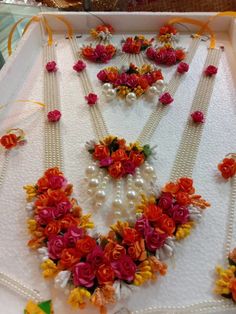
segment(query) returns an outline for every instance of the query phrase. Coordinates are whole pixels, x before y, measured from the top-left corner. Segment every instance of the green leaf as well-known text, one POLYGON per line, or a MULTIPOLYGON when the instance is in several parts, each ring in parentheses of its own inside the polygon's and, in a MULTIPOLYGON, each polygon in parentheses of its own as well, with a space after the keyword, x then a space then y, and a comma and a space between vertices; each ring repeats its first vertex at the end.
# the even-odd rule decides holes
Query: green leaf
POLYGON ((152 151, 150 147, 150 145, 144 145, 143 148, 143 152, 147 159, 150 155, 152 155, 152 151))
POLYGON ((47 300, 49 301, 45 301, 38 304, 39 308, 42 309, 45 313, 46 314, 51 314, 52 304, 51 300, 47 300))

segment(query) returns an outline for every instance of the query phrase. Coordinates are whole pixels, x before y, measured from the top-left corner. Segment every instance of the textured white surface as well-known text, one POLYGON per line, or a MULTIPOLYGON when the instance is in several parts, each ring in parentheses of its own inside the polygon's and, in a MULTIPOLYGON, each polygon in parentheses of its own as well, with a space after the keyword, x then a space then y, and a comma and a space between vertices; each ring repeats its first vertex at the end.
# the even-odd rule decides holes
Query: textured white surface
MULTIPOLYGON (((235 81, 232 76, 236 66, 232 56, 231 47, 226 36, 219 35, 225 47, 225 52, 222 57, 212 99, 194 172, 195 185, 198 192, 211 202, 212 206, 205 213, 203 220, 189 238, 188 237, 178 249, 174 260, 170 265, 168 275, 159 279, 156 283, 143 286, 125 303, 116 306, 118 310, 122 305, 132 310, 139 310, 152 306, 168 306, 185 305, 202 301, 217 299, 212 293, 215 265, 224 261, 222 256, 226 230, 227 212, 230 194, 230 184, 221 179, 216 169, 218 163, 226 153, 234 151, 236 137, 234 127, 236 123, 235 104, 235 81)), ((1 226, 0 231, 0 270, 5 272, 40 291, 44 298, 50 297, 49 284, 40 276, 39 261, 34 253, 30 252, 26 246, 28 238, 25 222, 27 213, 24 211, 25 197, 22 186, 28 183, 34 183, 43 171, 43 113, 41 108, 34 105, 18 103, 12 103, 0 113, 0 135, 9 127, 21 127, 27 132, 28 144, 17 151, 12 152, 5 181, 0 191, 1 226)), ((99 231, 105 231, 109 223, 109 209, 94 213, 91 203, 87 201, 86 188, 84 181, 84 170, 90 161, 84 147, 85 142, 94 137, 89 114, 78 78, 72 69, 73 59, 69 43, 59 35, 57 48, 62 114, 61 126, 64 156, 65 174, 74 185, 75 194, 84 210, 93 213, 99 231)), ((161 122, 153 137, 151 144, 158 144, 158 158, 154 165, 161 185, 168 180, 185 123, 189 116, 189 111, 206 56, 206 43, 202 43, 192 63, 191 70, 186 76, 185 82, 181 85, 175 96, 175 102, 171 104, 167 114, 161 122)), ((102 110, 111 133, 125 137, 130 141, 134 141, 141 130, 154 104, 139 101, 134 107, 127 107, 123 102, 110 104, 102 103, 102 110)), ((33 65, 22 74, 23 84, 17 89, 12 90, 9 100, 28 99, 43 101, 43 84, 42 51, 36 51, 33 65)), ((22 312, 25 301, 0 286, 0 295, 1 313, 14 314, 22 312)), ((73 313, 66 304, 65 297, 54 290, 51 291, 55 301, 55 314, 69 314, 73 313)), ((96 74, 103 65, 97 66, 89 64, 89 72, 99 94, 99 84, 96 79, 96 74)), ((163 68, 163 72, 167 80, 175 68, 163 68)), ((189 40, 185 35, 181 42, 186 48, 189 40)), ((82 313, 88 314, 97 312, 89 308, 82 313)), ((115 313, 114 307, 108 313, 115 313)), ((0 158, 0 168, 2 163, 0 158)))

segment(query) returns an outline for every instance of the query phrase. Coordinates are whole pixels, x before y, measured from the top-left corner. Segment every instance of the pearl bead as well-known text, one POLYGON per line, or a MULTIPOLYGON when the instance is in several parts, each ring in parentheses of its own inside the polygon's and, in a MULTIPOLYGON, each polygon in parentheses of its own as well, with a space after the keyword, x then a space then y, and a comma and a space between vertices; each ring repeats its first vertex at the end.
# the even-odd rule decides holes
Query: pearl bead
POLYGON ((89 189, 88 189, 87 193, 89 194, 87 195, 92 195, 93 194, 93 190, 89 189))
POLYGON ((107 90, 106 93, 106 97, 108 101, 109 101, 113 100, 116 96, 116 90, 111 88, 107 90))
POLYGON ((126 100, 129 105, 133 104, 136 100, 137 98, 135 93, 131 92, 127 94, 126 99, 126 100))
POLYGON ((107 92, 108 90, 113 88, 112 84, 110 83, 106 83, 104 84, 103 84, 102 88, 103 92, 107 92))
POLYGON ((118 198, 116 198, 113 202, 112 204, 114 208, 119 209, 117 208, 122 208, 123 204, 122 199, 118 198))
POLYGON ((127 192, 127 197, 129 200, 133 200, 136 199, 137 194, 136 193, 134 190, 131 190, 127 192))
POLYGON ((90 166, 87 167, 86 171, 86 175, 90 176, 95 174, 97 170, 95 166, 90 165, 90 166))
POLYGON ((162 80, 157 80, 159 81, 155 82, 155 86, 162 88, 164 85, 164 81, 162 80))
MULTIPOLYGON (((129 208, 133 208, 134 207, 134 203, 135 202, 131 201, 129 203, 129 208)), ((133 218, 133 217, 132 216, 132 218, 133 218)))
POLYGON ((103 190, 98 190, 95 195, 96 199, 99 200, 104 200, 106 197, 106 192, 103 190))
POLYGON ((92 178, 89 182, 89 186, 90 188, 94 188, 98 186, 99 184, 99 180, 96 178, 92 178))
POLYGON ((95 204, 95 208, 98 209, 102 206, 102 203, 100 202, 96 202, 95 204))
POLYGON ((146 166, 144 170, 145 174, 153 174, 154 170, 155 169, 151 166, 147 166, 147 168, 146 166))
POLYGON ((142 187, 144 184, 144 180, 142 178, 139 178, 135 179, 135 186, 138 187, 142 187))
POLYGON ((120 218, 122 214, 123 213, 119 210, 116 210, 114 213, 115 217, 120 218))
POLYGON ((157 87, 155 86, 151 86, 148 91, 150 96, 152 96, 152 97, 158 94, 158 92, 159 92, 157 87))

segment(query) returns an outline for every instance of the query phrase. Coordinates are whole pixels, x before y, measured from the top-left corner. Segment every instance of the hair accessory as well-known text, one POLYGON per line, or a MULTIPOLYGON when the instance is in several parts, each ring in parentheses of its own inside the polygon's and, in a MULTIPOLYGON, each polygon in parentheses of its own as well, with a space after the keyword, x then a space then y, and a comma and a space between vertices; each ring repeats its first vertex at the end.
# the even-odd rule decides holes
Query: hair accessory
POLYGON ((105 24, 103 25, 98 25, 94 30, 94 28, 90 30, 90 33, 91 35, 94 39, 106 42, 110 42, 111 37, 114 32, 114 28, 110 25, 109 24, 105 24))
POLYGON ((228 179, 234 177, 236 173, 236 154, 228 154, 218 166, 218 170, 220 171, 222 176, 224 179, 228 179))

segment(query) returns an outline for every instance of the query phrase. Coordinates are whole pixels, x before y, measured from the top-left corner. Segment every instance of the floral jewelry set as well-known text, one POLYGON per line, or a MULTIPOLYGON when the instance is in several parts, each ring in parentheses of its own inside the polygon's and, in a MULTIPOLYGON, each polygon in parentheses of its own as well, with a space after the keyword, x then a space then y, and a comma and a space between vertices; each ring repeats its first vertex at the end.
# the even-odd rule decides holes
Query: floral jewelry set
MULTIPOLYGON (((168 112, 170 104, 174 105, 174 97, 181 83, 188 78, 188 72, 199 45, 201 32, 193 36, 186 52, 176 45, 178 38, 177 31, 171 22, 160 29, 157 46, 153 45, 154 39, 147 39, 143 36, 130 37, 124 40, 122 47, 121 63, 128 62, 128 67, 107 67, 96 75, 103 84, 103 90, 108 100, 114 100, 116 95, 127 100, 127 104, 132 104, 135 100, 146 92, 153 96, 158 95, 158 101, 134 143, 129 143, 123 138, 110 134, 101 110, 99 97, 94 91, 85 60, 96 62, 109 62, 117 53, 117 49, 110 42, 114 29, 109 25, 100 25, 91 31, 91 35, 96 39, 96 46, 91 45, 79 48, 77 40, 73 34, 68 37, 75 63, 71 67, 83 86, 85 103, 89 111, 96 138, 88 140, 85 146, 92 160, 86 171, 89 195, 93 205, 98 211, 105 205, 113 209, 115 218, 120 219, 110 226, 110 231, 105 235, 91 236, 89 229, 95 227, 90 214, 85 215, 73 195, 73 188, 62 172, 63 162, 60 123, 61 117, 55 43, 49 41, 44 47, 44 101, 46 105, 45 116, 45 172, 34 185, 24 186, 27 195, 28 229, 31 236, 28 246, 37 251, 42 261, 41 267, 44 278, 54 279, 55 286, 68 294, 68 303, 75 309, 82 309, 89 302, 98 308, 101 314, 107 313, 107 306, 130 296, 134 288, 167 273, 166 260, 174 255, 176 250, 176 243, 187 237, 200 220, 204 211, 210 204, 195 192, 192 176, 217 72, 222 50, 215 47, 213 37, 193 100, 168 183, 161 188, 157 187, 155 170, 151 163, 155 148, 150 146, 150 141, 159 124, 168 112), (178 64, 174 73, 168 84, 164 84, 161 70, 144 63, 144 55, 156 64, 168 66, 178 64), (114 196, 111 205, 108 199, 109 194, 114 196)), ((217 292, 236 299, 236 255, 234 251, 229 255, 230 266, 229 270, 218 269, 223 279, 219 281, 217 292), (223 286, 222 281, 227 281, 227 286, 223 286)), ((218 167, 225 179, 231 177, 236 173, 235 155, 228 157, 218 167)), ((24 313, 32 314, 37 310, 39 314, 45 304, 30 302, 24 313)), ((1 142, 8 146, 12 144, 12 139, 5 140, 3 135, 1 142)), ((46 305, 49 314, 53 312, 50 301, 46 305)), ((17 136, 19 145, 23 138, 17 136)), ((232 192, 234 199, 236 198, 236 192, 232 192)), ((202 24, 203 28, 209 29, 206 25, 202 24)))

